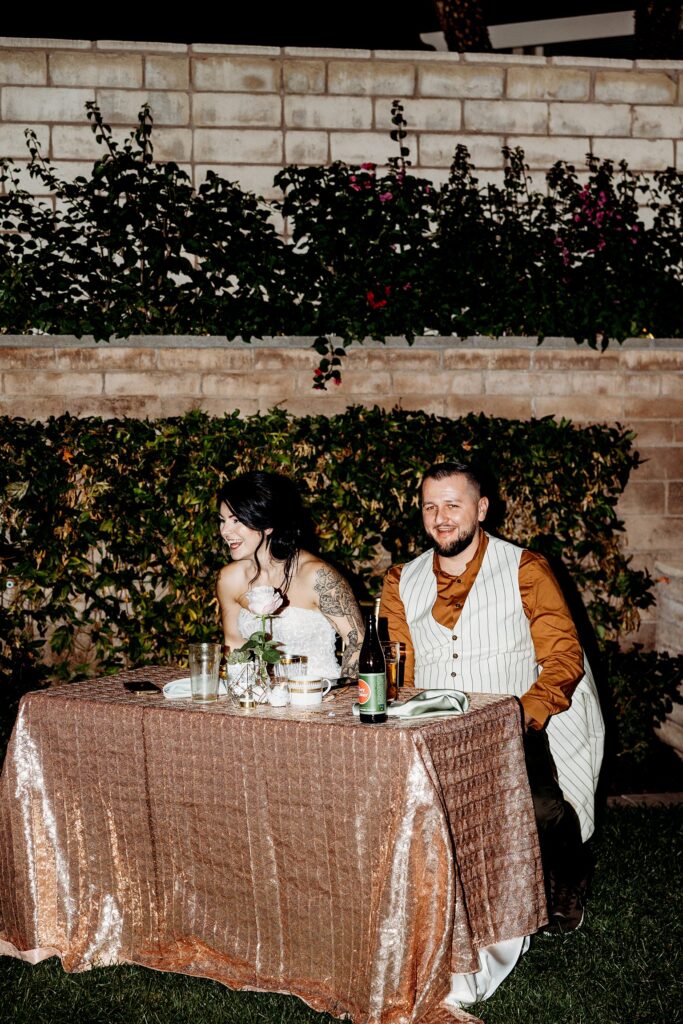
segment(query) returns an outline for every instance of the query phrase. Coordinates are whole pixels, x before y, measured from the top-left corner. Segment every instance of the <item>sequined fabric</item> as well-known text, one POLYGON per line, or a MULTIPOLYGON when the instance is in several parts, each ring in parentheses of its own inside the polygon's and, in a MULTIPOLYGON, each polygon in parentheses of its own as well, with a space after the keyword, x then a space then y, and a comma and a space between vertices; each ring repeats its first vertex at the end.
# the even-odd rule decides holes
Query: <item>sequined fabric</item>
POLYGON ((166 667, 28 693, 22 702, 0 784, 0 951, 35 962, 57 952, 68 971, 121 962, 213 978, 233 988, 294 993, 319 1010, 367 1024, 439 1024, 460 1016, 438 1005, 448 991, 450 973, 475 969, 480 946, 533 931, 545 921, 542 876, 531 800, 525 776, 517 704, 507 696, 472 695, 472 710, 461 716, 428 721, 394 719, 380 727, 361 725, 351 712, 353 690, 342 690, 312 711, 266 708, 246 712, 221 701, 209 706, 125 692, 123 679, 148 676, 160 684, 183 673, 166 667))

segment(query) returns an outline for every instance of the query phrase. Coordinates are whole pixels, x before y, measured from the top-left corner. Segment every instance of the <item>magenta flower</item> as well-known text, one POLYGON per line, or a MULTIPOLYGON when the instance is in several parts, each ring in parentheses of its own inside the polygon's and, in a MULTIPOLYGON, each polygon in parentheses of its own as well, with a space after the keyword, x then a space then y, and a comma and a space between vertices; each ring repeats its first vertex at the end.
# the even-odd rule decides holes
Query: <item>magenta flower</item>
POLYGON ((384 192, 379 195, 379 201, 383 203, 389 201, 394 198, 392 192, 384 192))

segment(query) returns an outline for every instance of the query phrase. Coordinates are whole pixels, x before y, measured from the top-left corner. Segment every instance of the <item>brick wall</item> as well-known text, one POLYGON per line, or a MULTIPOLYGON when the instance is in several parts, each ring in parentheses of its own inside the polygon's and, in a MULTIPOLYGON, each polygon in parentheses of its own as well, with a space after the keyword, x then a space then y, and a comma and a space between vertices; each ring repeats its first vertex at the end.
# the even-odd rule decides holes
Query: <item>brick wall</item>
MULTIPOLYGON (((250 344, 207 338, 135 338, 99 345, 87 339, 0 336, 0 414, 39 419, 58 414, 151 417, 177 415, 196 408, 218 416, 238 409, 244 414, 262 412, 278 404, 295 414, 338 413, 352 404, 417 409, 454 417, 471 412, 521 419, 551 415, 570 418, 577 423, 601 422, 626 424, 636 432, 636 446, 646 461, 633 475, 618 510, 628 526, 625 541, 635 565, 655 572, 655 560, 665 564, 679 553, 683 539, 683 340, 630 340, 601 354, 564 339, 547 339, 542 346, 523 338, 457 340, 433 337, 417 339, 411 348, 399 338, 352 347, 346 360, 343 383, 328 392, 311 391, 311 376, 318 359, 309 339, 293 338, 256 340, 250 344)), ((655 613, 645 616, 639 639, 650 645, 655 639, 655 613)))
POLYGON ((84 103, 95 98, 111 125, 131 127, 142 102, 149 102, 154 113, 157 156, 181 163, 199 184, 209 167, 261 194, 270 194, 274 172, 285 163, 322 164, 335 160, 383 162, 396 151, 388 136, 392 98, 404 99, 410 134, 408 140, 415 171, 438 181, 445 179, 456 143, 466 142, 484 181, 501 167, 501 145, 522 145, 539 185, 545 171, 559 158, 581 165, 588 149, 603 157, 626 158, 634 169, 647 171, 675 165, 683 169, 683 62, 624 61, 611 59, 410 52, 139 43, 135 42, 0 39, 0 156, 24 157, 24 126, 36 127, 46 153, 66 176, 85 172, 98 151, 84 117, 84 103))

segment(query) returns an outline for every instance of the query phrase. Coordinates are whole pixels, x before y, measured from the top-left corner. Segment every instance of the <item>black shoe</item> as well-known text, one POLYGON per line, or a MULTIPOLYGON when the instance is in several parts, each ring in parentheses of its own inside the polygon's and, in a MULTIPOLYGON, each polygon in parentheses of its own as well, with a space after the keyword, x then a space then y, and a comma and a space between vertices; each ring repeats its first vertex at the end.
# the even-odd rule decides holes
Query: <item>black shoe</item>
POLYGON ((539 930, 539 934, 555 936, 566 934, 578 930, 582 925, 584 920, 585 912, 581 907, 579 916, 568 917, 559 912, 552 915, 549 922, 539 930))

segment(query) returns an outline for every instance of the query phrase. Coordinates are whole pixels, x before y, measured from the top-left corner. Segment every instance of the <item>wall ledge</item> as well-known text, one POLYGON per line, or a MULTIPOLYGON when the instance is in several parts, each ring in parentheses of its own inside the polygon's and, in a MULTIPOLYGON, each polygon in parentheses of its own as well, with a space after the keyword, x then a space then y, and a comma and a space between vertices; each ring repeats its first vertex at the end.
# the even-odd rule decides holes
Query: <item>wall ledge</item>
MULTIPOLYGON (((195 335, 146 335, 112 339, 108 341, 95 341, 92 336, 77 337, 69 335, 30 334, 26 335, 0 334, 0 348, 136 348, 155 349, 159 348, 263 349, 307 349, 313 346, 315 336, 282 336, 258 338, 246 341, 239 337, 229 340, 224 337, 195 335)), ((522 350, 561 350, 602 353, 584 344, 578 345, 574 339, 565 337, 548 337, 540 344, 535 337, 513 336, 494 338, 483 336, 472 336, 463 339, 451 336, 428 335, 416 337, 410 346, 403 337, 389 337, 384 341, 368 338, 362 343, 353 342, 349 351, 390 349, 439 350, 478 349, 499 351, 522 350)), ((683 351, 683 338, 629 338, 621 343, 612 341, 604 352, 669 350, 683 351)))

